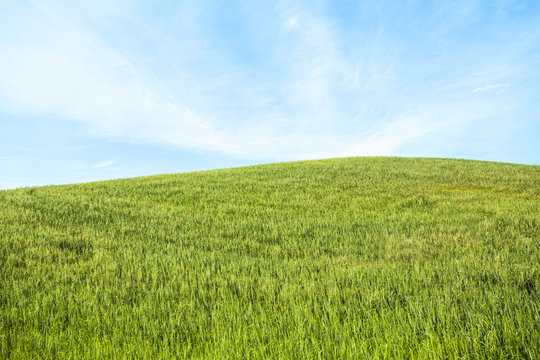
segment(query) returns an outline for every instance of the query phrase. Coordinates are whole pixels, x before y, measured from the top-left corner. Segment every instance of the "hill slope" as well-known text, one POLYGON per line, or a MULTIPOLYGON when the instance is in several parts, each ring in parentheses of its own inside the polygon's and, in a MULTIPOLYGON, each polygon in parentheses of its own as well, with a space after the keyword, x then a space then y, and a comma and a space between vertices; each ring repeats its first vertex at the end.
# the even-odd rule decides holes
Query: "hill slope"
POLYGON ((0 191, 0 357, 5 358, 165 358, 191 357, 258 358, 459 358, 540 358, 540 250, 540 167, 447 159, 351 158, 276 164, 242 168, 62 186, 0 191))

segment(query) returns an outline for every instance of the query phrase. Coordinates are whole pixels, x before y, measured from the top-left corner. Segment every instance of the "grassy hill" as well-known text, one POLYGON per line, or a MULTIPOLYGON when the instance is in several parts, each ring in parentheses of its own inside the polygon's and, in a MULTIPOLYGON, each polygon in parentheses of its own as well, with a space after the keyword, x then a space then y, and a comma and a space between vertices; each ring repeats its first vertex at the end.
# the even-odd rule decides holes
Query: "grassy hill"
POLYGON ((0 358, 113 358, 415 358, 540 358, 540 167, 464 160, 387 158, 351 158, 276 164, 83 184, 0 191, 0 358))

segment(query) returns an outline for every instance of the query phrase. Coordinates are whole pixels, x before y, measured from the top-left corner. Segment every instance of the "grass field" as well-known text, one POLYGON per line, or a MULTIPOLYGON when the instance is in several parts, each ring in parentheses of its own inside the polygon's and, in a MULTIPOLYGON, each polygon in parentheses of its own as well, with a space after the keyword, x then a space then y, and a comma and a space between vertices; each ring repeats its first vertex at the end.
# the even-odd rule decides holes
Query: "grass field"
POLYGON ((98 359, 103 358, 249 358, 253 359, 326 358, 437 358, 446 359, 511 358, 540 359, 540 167, 464 160, 389 158, 350 158, 275 164, 232 169, 81 184, 0 191, 0 358, 98 359))

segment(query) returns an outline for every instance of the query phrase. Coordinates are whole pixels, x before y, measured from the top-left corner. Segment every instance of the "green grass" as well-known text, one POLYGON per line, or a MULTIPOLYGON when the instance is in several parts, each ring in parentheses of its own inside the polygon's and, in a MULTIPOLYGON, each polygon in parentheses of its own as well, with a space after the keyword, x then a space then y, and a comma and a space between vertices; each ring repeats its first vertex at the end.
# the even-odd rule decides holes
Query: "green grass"
POLYGON ((231 169, 73 185, 0 191, 0 358, 98 359, 103 358, 250 358, 254 359, 323 358, 435 358, 446 359, 511 358, 540 359, 540 167, 464 160, 387 158, 351 158, 276 164, 231 169))

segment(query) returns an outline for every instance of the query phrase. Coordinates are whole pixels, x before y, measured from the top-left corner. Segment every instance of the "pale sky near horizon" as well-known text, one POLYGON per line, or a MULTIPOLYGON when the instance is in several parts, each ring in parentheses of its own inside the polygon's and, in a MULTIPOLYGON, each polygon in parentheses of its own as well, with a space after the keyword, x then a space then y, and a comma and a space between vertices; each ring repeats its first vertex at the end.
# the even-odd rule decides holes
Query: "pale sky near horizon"
POLYGON ((59 184, 228 167, 270 162, 350 156, 410 156, 464 158, 540 165, 540 1, 485 0, 447 1, 159 1, 0 0, 0 189, 38 185, 59 184))

